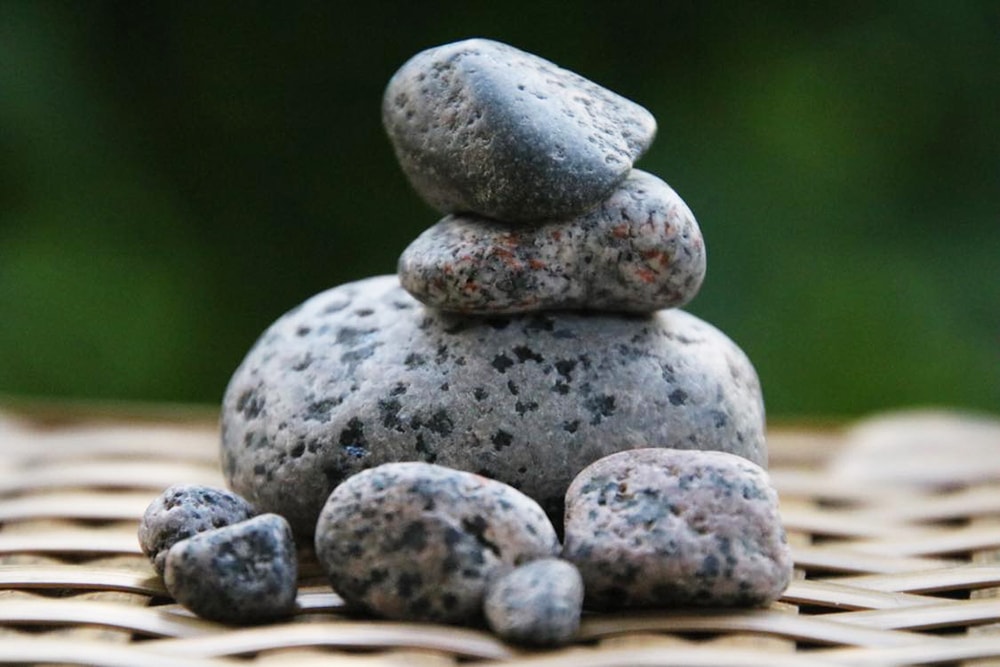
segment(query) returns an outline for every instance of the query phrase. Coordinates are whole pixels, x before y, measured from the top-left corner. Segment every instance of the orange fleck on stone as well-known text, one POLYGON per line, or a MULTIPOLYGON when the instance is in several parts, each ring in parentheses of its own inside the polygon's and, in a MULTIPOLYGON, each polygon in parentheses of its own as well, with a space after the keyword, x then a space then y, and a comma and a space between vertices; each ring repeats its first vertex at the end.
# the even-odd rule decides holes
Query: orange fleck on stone
POLYGON ((657 274, 653 271, 649 269, 641 268, 636 271, 639 278, 644 282, 648 284, 654 282, 657 274))
POLYGON ((553 240, 557 242, 561 241, 562 237, 562 233, 561 230, 553 230, 550 235, 553 240))
POLYGON ((612 228, 612 234, 617 238, 627 238, 629 234, 628 233, 628 226, 625 222, 612 228))
POLYGON ((546 263, 544 261, 536 259, 529 259, 529 266, 533 269, 538 270, 546 268, 546 263))

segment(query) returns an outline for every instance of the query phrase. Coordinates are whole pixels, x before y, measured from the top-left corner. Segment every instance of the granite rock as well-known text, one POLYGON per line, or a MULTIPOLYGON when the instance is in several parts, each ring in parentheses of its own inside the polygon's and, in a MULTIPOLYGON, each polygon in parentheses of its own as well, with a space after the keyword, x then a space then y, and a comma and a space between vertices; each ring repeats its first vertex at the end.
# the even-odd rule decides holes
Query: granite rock
POLYGON ((541 559, 520 566, 492 583, 487 592, 484 604, 484 615, 491 629, 505 640, 522 644, 546 646, 562 645, 572 640, 578 631, 584 595, 583 581, 577 568, 569 562, 558 559, 541 559))
POLYGON ((170 487, 150 503, 141 519, 138 531, 138 539, 143 552, 150 560, 159 575, 163 576, 167 552, 173 545, 198 533, 245 521, 255 515, 256 511, 244 498, 227 490, 195 484, 178 484, 170 487))
POLYGON ((728 453, 648 448, 615 453, 588 466, 573 482, 567 492, 563 558, 577 564, 585 583, 588 608, 706 606, 761 606, 778 598, 790 581, 793 564, 778 511, 778 498, 763 468, 728 453))
POLYGON ((495 577, 520 563, 557 554, 560 547, 554 528, 539 504, 507 485, 474 474, 423 462, 388 463, 362 472, 348 479, 331 493, 318 520, 315 538, 316 554, 337 593, 353 606, 386 618, 420 621, 467 623, 479 618, 487 585, 495 577))
POLYGON ((282 517, 274 514, 264 514, 240 523, 201 533, 175 544, 167 553, 164 581, 167 589, 176 600, 202 618, 226 623, 245 624, 266 622, 289 616, 295 611, 297 587, 297 556, 290 526, 282 517))
POLYGON ((402 168, 419 195, 441 212, 470 212, 507 221, 525 221, 578 214, 604 200, 626 176, 635 160, 648 148, 656 133, 653 115, 639 105, 546 60, 501 43, 483 39, 471 39, 426 50, 407 61, 390 80, 383 97, 383 122, 402 168))
POLYGON ((485 218, 467 215, 450 215, 420 235, 403 253, 398 263, 401 285, 422 303, 442 310, 482 314, 507 314, 546 310, 584 309, 589 310, 646 312, 683 305, 699 291, 706 269, 706 256, 701 232, 690 209, 666 183, 647 173, 634 169, 624 183, 603 203, 578 218, 516 228, 485 218))
POLYGON ((614 451, 651 446, 725 450, 766 465, 763 404, 757 376, 747 357, 721 331, 676 308, 647 315, 617 316, 566 312, 489 318, 449 315, 423 306, 402 289, 396 276, 382 276, 346 284, 316 295, 275 322, 253 346, 229 383, 222 408, 222 465, 230 485, 264 511, 281 513, 299 534, 311 534, 324 501, 334 487, 355 472, 387 462, 418 460, 476 472, 508 483, 540 502, 561 523, 564 492, 574 476, 588 464, 614 451))

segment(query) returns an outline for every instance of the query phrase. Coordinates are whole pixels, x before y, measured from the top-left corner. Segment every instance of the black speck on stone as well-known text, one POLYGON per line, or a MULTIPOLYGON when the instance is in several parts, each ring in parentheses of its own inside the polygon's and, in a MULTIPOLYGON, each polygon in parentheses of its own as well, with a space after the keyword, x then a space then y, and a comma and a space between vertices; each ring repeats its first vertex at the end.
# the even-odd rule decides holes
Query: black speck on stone
POLYGON ((530 360, 541 364, 544 360, 544 357, 527 346, 514 346, 513 351, 520 363, 524 363, 530 360))
POLYGON ((670 393, 668 397, 671 404, 675 406, 682 406, 686 403, 688 396, 686 392, 681 389, 676 389, 670 393))
POLYGON ((489 396, 489 392, 483 387, 475 387, 473 391, 473 396, 477 401, 481 401, 485 399, 489 396))
POLYGON ((454 422, 444 409, 440 409, 434 413, 425 425, 426 428, 437 435, 442 437, 450 435, 454 426, 454 422))
POLYGON ((495 356, 491 364, 496 371, 502 374, 506 372, 507 369, 514 365, 515 362, 509 358, 506 354, 500 354, 495 356))
POLYGON ((506 447, 510 446, 513 441, 513 435, 507 431, 500 429, 495 432, 491 438, 491 442, 496 450, 499 451, 506 447))
POLYGON ((591 396, 584 401, 584 407, 591 413, 591 425, 599 425, 604 418, 612 416, 615 412, 615 397, 610 395, 602 394, 603 395, 591 396))

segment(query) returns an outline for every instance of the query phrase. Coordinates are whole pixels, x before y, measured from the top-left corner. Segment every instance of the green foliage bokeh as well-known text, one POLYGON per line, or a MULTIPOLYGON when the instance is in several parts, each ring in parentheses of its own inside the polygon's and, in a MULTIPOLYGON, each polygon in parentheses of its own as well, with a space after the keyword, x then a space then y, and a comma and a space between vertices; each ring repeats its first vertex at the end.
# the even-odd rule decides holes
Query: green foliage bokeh
POLYGON ((720 327, 746 350, 759 371, 771 415, 850 415, 900 405, 943 404, 1000 411, 1000 9, 992 2, 736 3, 662 2, 491 3, 39 2, 11 0, 0 9, 0 393, 35 396, 217 402, 232 371, 263 329, 283 312, 325 287, 393 270, 400 251, 438 216, 411 193, 379 125, 382 88, 400 63, 424 48, 471 36, 497 38, 566 66, 648 107, 660 121, 659 137, 638 166, 668 181, 693 208, 705 235, 710 265, 706 284, 688 309, 720 327))

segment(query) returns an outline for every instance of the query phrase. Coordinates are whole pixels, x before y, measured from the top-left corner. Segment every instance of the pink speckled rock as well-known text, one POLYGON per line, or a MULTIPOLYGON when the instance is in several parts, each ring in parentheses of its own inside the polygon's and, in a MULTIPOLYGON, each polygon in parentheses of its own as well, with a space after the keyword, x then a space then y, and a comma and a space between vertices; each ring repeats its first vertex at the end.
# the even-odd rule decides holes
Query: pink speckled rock
POLYGON ((398 264, 401 285, 416 298, 429 306, 448 311, 478 314, 507 314, 546 310, 576 309, 627 312, 647 312, 683 305, 696 295, 706 272, 706 254, 701 232, 690 209, 665 182, 645 172, 633 170, 622 186, 596 208, 579 217, 528 227, 517 227, 471 215, 452 215, 421 234, 403 253, 398 264))
POLYGON ((628 450, 600 459, 583 470, 570 486, 566 498, 564 558, 578 565, 585 583, 587 605, 596 608, 700 606, 761 606, 777 600, 790 581, 793 564, 778 511, 778 498, 762 468, 738 456, 722 452, 661 449, 628 450))

